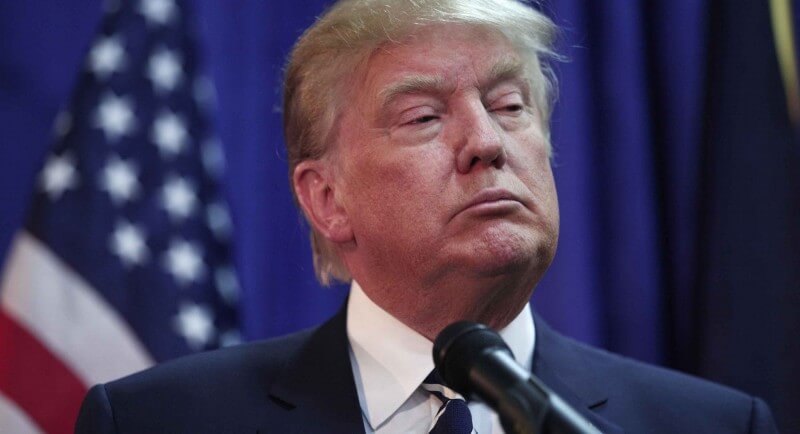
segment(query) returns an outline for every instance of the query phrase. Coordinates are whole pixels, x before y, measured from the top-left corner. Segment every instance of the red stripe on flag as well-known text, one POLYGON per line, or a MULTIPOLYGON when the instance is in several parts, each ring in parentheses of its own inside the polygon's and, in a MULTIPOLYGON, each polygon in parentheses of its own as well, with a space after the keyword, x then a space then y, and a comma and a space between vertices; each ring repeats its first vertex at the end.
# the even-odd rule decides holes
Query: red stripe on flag
POLYGON ((0 388, 7 397, 13 401, 48 434, 72 434, 80 405, 87 389, 69 368, 23 327, 0 310, 0 388))

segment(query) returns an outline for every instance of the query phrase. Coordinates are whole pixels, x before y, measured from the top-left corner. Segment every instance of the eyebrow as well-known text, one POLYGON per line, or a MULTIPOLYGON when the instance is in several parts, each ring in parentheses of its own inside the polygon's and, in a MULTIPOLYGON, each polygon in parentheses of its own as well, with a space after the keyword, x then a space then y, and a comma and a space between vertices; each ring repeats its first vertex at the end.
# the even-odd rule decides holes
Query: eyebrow
POLYGON ((445 89, 446 85, 444 77, 437 75, 433 76, 423 75, 412 75, 403 78, 399 81, 392 84, 378 93, 381 101, 381 106, 385 107, 391 104, 394 100, 403 95, 429 93, 436 93, 441 92, 445 89))
POLYGON ((525 66, 519 59, 509 58, 503 58, 492 66, 489 73, 488 78, 480 87, 482 91, 484 91, 504 81, 519 80, 524 83, 528 83, 525 79, 525 66))
MULTIPOLYGON (((437 75, 410 75, 396 82, 379 92, 379 97, 382 108, 387 106, 400 96, 411 94, 440 93, 444 92, 448 86, 444 77, 437 75)), ((524 77, 525 68, 523 63, 517 59, 511 58, 502 58, 492 66, 487 77, 478 87, 483 92, 501 82, 511 80, 519 80, 521 85, 528 91, 528 84, 524 77)))

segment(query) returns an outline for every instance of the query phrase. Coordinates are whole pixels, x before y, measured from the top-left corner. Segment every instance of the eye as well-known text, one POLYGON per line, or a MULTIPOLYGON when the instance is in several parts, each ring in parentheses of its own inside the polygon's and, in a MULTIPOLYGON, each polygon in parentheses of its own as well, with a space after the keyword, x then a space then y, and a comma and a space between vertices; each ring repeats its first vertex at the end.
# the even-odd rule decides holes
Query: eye
POLYGON ((426 126, 435 122, 441 118, 441 111, 435 107, 433 107, 428 103, 413 106, 399 113, 396 125, 401 126, 416 127, 426 126))
POLYGON ((426 115, 424 116, 420 116, 408 122, 408 124, 413 125, 425 124, 434 121, 438 119, 438 116, 432 115, 426 115))
POLYGON ((525 110, 525 106, 520 103, 512 103, 510 104, 500 105, 499 107, 490 109, 491 112, 501 116, 516 117, 520 116, 525 110))
POLYGON ((520 112, 524 110, 524 106, 522 104, 516 103, 515 104, 511 104, 501 107, 499 110, 512 113, 516 113, 520 112))
POLYGON ((517 91, 503 96, 494 101, 489 107, 490 111, 502 115, 517 115, 525 111, 526 107, 521 95, 517 91))

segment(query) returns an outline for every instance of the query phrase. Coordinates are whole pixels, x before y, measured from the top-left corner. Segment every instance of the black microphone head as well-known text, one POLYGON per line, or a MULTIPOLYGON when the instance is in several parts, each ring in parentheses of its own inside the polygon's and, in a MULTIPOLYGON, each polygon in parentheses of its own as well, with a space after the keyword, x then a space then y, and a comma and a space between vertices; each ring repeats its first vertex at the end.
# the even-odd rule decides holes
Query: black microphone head
POLYGON ((433 358, 438 373, 447 385, 465 397, 470 397, 473 392, 470 387, 469 372, 471 368, 485 353, 495 351, 504 351, 513 357, 511 350, 498 334, 485 325, 467 321, 458 321, 444 328, 435 339, 433 349, 433 358))

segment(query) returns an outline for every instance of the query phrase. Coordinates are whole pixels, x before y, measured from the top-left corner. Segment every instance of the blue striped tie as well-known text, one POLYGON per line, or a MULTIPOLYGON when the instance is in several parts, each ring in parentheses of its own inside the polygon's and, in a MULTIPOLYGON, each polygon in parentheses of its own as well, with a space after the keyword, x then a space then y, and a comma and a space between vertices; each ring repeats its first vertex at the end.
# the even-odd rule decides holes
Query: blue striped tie
POLYGON ((469 434, 473 432, 473 427, 471 414, 466 402, 461 396, 456 394, 453 390, 445 386, 441 380, 435 369, 422 383, 422 388, 426 390, 439 399, 441 405, 435 417, 431 428, 428 434, 469 434))

